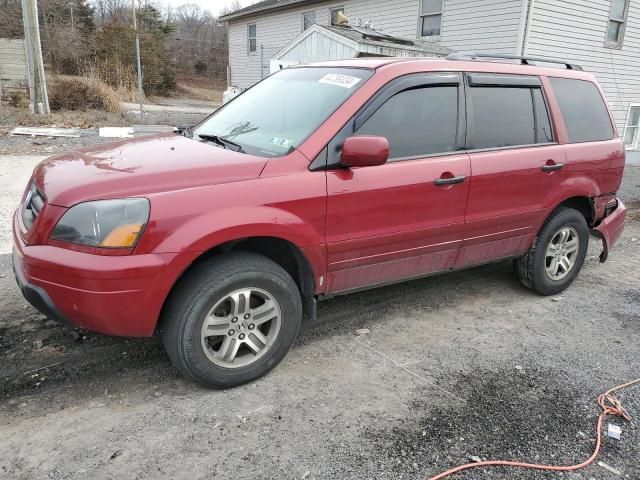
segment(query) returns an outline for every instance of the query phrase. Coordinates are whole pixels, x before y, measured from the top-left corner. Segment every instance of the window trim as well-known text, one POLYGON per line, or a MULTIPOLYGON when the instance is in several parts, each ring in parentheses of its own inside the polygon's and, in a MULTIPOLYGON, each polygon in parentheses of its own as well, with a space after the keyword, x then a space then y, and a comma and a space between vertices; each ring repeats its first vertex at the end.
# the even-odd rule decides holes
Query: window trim
POLYGON ((629 125, 631 118, 631 111, 635 108, 640 109, 640 103, 630 103, 628 109, 622 136, 623 143, 629 128, 636 128, 636 133, 635 142, 632 138, 632 142, 628 145, 624 144, 624 148, 628 149, 633 151, 640 150, 640 116, 637 125, 629 125))
MULTIPOLYGON (((341 169, 345 167, 340 164, 341 147, 345 139, 354 135, 356 130, 391 97, 407 89, 434 86, 458 85, 459 90, 458 113, 457 151, 393 159, 388 163, 395 163, 401 161, 411 161, 464 154, 481 153, 496 151, 530 149, 559 145, 558 135, 547 92, 540 76, 508 74, 504 77, 534 77, 540 80, 540 85, 533 86, 509 85, 516 88, 540 88, 549 119, 553 142, 476 149, 470 148, 470 133, 473 127, 472 108, 469 98, 470 94, 467 76, 467 72, 459 71, 451 72, 431 72, 413 73, 395 78, 380 88, 347 122, 334 136, 317 155, 308 167, 310 171, 319 171, 341 169), (454 80, 454 76, 458 78, 458 84, 454 80)), ((479 72, 496 78, 501 74, 493 74, 489 72, 479 72)), ((506 85, 492 85, 508 87, 508 81, 506 85)))
POLYGON ((332 12, 335 11, 342 11, 343 15, 347 16, 346 15, 346 11, 344 5, 340 6, 337 6, 329 8, 329 26, 334 26, 334 24, 332 22, 332 12))
POLYGON ((308 11, 306 12, 302 12, 301 16, 302 22, 302 32, 304 32, 309 28, 315 24, 317 23, 317 16, 316 11, 308 11), (305 17, 308 15, 313 15, 313 20, 314 20, 311 26, 305 29, 305 17))
POLYGON ((604 45, 606 48, 617 49, 621 49, 623 45, 627 25, 630 6, 630 0, 624 0, 624 10, 622 18, 612 17, 612 13, 613 1, 611 1, 605 32, 604 45), (618 40, 613 41, 608 38, 609 31, 612 21, 620 25, 620 29, 618 35, 618 40))
POLYGON ((249 54, 256 53, 257 51, 257 24, 258 23, 254 22, 252 23, 248 23, 247 26, 247 51, 249 54), (251 37, 250 34, 251 26, 255 26, 255 36, 251 37), (251 40, 255 40, 255 49, 251 51, 251 40))
POLYGON ((467 73, 466 76, 470 87, 500 87, 505 88, 509 87, 522 88, 541 88, 541 81, 538 76, 528 75, 502 74, 480 72, 474 73, 467 73))
MULTIPOLYGON (((478 74, 465 71, 464 78, 467 112, 466 111, 467 125, 466 124, 467 140, 465 144, 465 152, 470 153, 487 152, 514 149, 530 148, 541 147, 559 144, 557 133, 555 128, 548 98, 539 76, 523 75, 504 75, 504 83, 499 83, 500 74, 494 74, 486 72, 478 74), (540 89, 549 120, 553 141, 550 142, 494 147, 472 148, 473 133, 475 129, 471 91, 472 88, 515 88, 526 89, 530 91, 533 89, 540 89), (479 75, 484 75, 486 73, 487 78, 491 77, 493 83, 476 82, 472 85, 472 77, 479 75)), ((535 113, 535 103, 532 94, 532 110, 534 117, 534 125, 537 130, 537 119, 535 113)), ((537 135, 537 131, 534 134, 534 141, 537 135)))
POLYGON ((441 7, 439 11, 427 12, 422 12, 422 0, 419 0, 418 5, 418 14, 417 37, 422 38, 437 39, 441 37, 442 33, 442 28, 444 16, 444 6, 445 0, 441 0, 441 7), (434 35, 428 36, 422 35, 423 29, 423 18, 431 16, 436 16, 438 15, 441 17, 440 22, 440 32, 438 35, 434 35))
POLYGON ((399 161, 409 161, 454 155, 464 154, 466 141, 466 109, 465 104, 466 100, 464 88, 463 72, 453 72, 431 72, 413 73, 394 78, 377 90, 369 99, 347 122, 334 136, 325 147, 309 165, 309 170, 313 171, 341 169, 345 167, 340 162, 342 145, 345 139, 354 135, 356 130, 388 100, 397 94, 403 91, 421 87, 425 88, 441 86, 458 86, 458 125, 456 135, 456 150, 452 152, 445 152, 411 157, 395 158, 388 163, 395 163, 399 161))

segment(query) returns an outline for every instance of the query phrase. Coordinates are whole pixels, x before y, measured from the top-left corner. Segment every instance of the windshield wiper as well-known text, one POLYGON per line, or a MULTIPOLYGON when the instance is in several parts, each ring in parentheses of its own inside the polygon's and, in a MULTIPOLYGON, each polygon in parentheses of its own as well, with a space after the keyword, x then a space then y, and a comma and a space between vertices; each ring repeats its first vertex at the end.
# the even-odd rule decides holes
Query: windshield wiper
POLYGON ((195 134, 199 137, 205 140, 211 141, 227 149, 230 149, 237 152, 241 153, 245 153, 242 146, 232 141, 220 136, 211 134, 195 134))
POLYGON ((193 137, 192 126, 178 126, 176 132, 178 134, 184 136, 188 138, 192 138, 193 137))

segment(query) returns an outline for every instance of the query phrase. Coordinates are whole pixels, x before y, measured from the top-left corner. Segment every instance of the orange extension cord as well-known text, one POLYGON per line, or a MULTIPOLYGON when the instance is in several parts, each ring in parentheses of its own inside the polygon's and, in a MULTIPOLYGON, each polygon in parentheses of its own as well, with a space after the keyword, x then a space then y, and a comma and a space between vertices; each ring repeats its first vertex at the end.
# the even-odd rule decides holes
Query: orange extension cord
POLYGON ((439 480, 462 471, 475 468, 491 466, 506 466, 540 470, 555 471, 574 471, 585 467, 593 463, 600 453, 601 447, 601 432, 603 423, 607 416, 612 415, 618 416, 623 418, 627 421, 631 421, 631 418, 622 405, 619 399, 614 396, 614 392, 631 386, 640 383, 640 378, 615 387, 600 395, 597 400, 598 405, 602 408, 602 412, 599 416, 596 429, 597 435, 594 453, 585 461, 577 465, 563 466, 544 465, 513 461, 484 461, 465 464, 448 470, 428 479, 431 480, 439 480))

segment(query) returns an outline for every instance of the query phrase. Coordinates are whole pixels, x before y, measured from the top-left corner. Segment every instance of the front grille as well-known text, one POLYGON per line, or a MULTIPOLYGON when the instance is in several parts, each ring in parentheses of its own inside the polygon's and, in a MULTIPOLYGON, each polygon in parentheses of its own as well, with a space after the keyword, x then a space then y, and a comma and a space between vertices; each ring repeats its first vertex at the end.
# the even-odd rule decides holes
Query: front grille
POLYGON ((26 198, 22 211, 22 217, 25 228, 30 229, 46 203, 45 197, 38 191, 35 185, 31 185, 26 198))

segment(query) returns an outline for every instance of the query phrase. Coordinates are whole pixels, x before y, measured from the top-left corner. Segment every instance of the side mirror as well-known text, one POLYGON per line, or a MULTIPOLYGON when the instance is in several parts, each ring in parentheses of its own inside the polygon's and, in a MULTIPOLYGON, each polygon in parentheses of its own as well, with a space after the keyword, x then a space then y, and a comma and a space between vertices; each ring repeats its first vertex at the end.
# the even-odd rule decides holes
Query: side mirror
POLYGON ((376 166, 384 164, 388 160, 389 154, 389 143, 386 138, 378 136, 354 136, 346 139, 342 145, 341 163, 346 166, 351 167, 359 167, 376 166))

